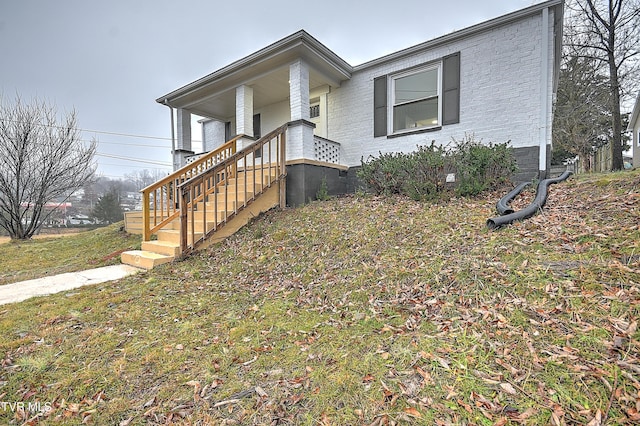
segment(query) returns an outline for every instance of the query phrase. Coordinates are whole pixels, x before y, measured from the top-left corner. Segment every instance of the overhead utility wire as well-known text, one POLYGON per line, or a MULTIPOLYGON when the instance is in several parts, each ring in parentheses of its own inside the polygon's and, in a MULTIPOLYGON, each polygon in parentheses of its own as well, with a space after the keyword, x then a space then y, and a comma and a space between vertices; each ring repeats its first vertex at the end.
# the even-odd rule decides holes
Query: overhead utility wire
MULTIPOLYGON (((114 145, 131 146, 143 147, 152 148, 158 148, 169 149, 170 147, 159 145, 136 144, 125 143, 115 142, 108 142, 104 141, 96 140, 97 145, 104 144, 110 144, 114 145)), ((81 143, 82 142, 90 143, 94 141, 83 140, 85 139, 80 139, 81 143)))
MULTIPOLYGON (((108 163, 100 162, 100 165, 105 166, 109 166, 122 167, 131 168, 148 169, 148 167, 140 165, 127 165, 112 163, 108 163)), ((171 169, 171 166, 167 165, 169 166, 160 166, 157 168, 153 168, 156 170, 160 170, 171 169)))
MULTIPOLYGON (((102 134, 114 135, 118 136, 139 138, 146 139, 152 139, 161 140, 172 141, 172 138, 151 136, 139 135, 123 133, 103 131, 86 129, 78 128, 74 128, 81 132, 97 133, 102 134)), ((60 129, 67 129, 67 127, 50 125, 46 124, 36 123, 32 123, 39 126, 60 129)), ((24 123, 19 121, 6 119, 7 118, 0 118, 0 120, 7 122, 18 123, 24 123)))
MULTIPOLYGON (((110 163, 106 163, 100 162, 101 167, 102 166, 107 166, 122 167, 122 164, 110 163)), ((158 166, 156 169, 154 166, 154 170, 162 170, 171 169, 171 166, 158 166)), ((143 169, 147 169, 150 167, 144 166, 126 166, 128 168, 143 169)))
POLYGON ((109 154, 100 153, 96 153, 95 155, 104 157, 117 159, 135 162, 145 163, 159 165, 167 166, 171 166, 171 164, 167 162, 153 161, 152 160, 140 159, 131 157, 127 157, 109 154))
MULTIPOLYGON (((169 149, 170 147, 162 145, 158 145, 138 144, 129 143, 115 142, 107 142, 99 140, 95 140, 97 144, 110 144, 128 146, 137 146, 141 147, 158 148, 169 149)), ((192 143, 203 143, 201 142, 203 141, 199 140, 192 139, 192 143)), ((85 139, 80 139, 80 141, 85 142, 91 142, 93 141, 83 140, 85 139)))
POLYGON ((86 129, 82 129, 78 128, 79 131, 83 132, 96 133, 112 135, 137 138, 150 139, 163 140, 170 141, 173 139, 169 138, 163 137, 148 136, 131 134, 112 132, 92 130, 86 129))

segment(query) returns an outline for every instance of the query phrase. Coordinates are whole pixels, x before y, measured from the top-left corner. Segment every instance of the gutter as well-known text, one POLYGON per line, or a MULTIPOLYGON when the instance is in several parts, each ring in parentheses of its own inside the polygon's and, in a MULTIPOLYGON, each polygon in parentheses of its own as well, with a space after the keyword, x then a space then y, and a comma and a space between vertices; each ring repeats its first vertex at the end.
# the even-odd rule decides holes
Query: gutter
MULTIPOLYGON (((169 103, 168 99, 167 100, 166 97, 162 103, 170 109, 171 123, 171 131, 172 151, 172 155, 175 151, 175 145, 176 147, 175 139, 175 130, 174 115, 173 108, 169 103)), ((175 171, 175 164, 173 164, 173 158, 172 160, 173 168, 175 171)))
POLYGON ((549 61, 549 7, 542 8, 541 37, 541 51, 540 68, 541 72, 540 91, 540 106, 539 129, 539 173, 538 178, 543 179, 547 177, 547 132, 549 125, 548 121, 549 117, 548 92, 549 88, 549 69, 548 65, 549 61))

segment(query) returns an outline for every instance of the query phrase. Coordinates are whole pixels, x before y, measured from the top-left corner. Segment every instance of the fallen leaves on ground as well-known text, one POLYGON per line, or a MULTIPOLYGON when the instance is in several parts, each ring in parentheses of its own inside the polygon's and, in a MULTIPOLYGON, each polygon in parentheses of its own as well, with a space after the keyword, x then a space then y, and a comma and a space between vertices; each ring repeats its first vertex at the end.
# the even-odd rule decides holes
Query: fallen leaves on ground
POLYGON ((263 215, 230 239, 186 260, 109 285, 7 307, 2 313, 2 399, 54 401, 48 414, 30 420, 0 413, 7 422, 48 422, 108 424, 358 424, 362 425, 431 424, 633 424, 640 421, 640 338, 638 327, 640 284, 640 173, 573 179, 550 187, 547 205, 538 216, 494 232, 484 226, 502 192, 439 204, 424 204, 405 199, 351 196, 263 215))

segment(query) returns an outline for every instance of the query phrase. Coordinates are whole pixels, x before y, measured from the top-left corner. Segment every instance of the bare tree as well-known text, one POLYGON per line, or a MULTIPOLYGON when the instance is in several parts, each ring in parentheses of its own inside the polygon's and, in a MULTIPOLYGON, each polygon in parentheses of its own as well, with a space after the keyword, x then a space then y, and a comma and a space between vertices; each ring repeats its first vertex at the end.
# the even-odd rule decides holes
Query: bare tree
POLYGON ((29 239, 54 210, 44 208, 47 203, 56 202, 60 204, 68 199, 72 192, 80 188, 93 177, 95 170, 93 159, 96 149, 95 140, 87 144, 80 140, 80 133, 77 127, 75 111, 70 112, 59 123, 56 108, 42 101, 34 100, 29 104, 23 103, 18 95, 12 104, 0 97, 0 175, 0 226, 6 230, 12 239, 29 239))
POLYGON ((150 185, 167 176, 167 173, 161 170, 155 169, 152 170, 144 169, 140 171, 135 171, 128 173, 124 175, 125 180, 131 182, 136 186, 136 190, 140 190, 150 185))
POLYGON ((553 128, 554 150, 553 154, 554 160, 559 162, 568 158, 572 158, 578 155, 584 159, 585 171, 591 171, 589 160, 595 149, 607 143, 611 138, 611 112, 608 107, 610 103, 610 94, 607 76, 602 74, 601 69, 593 59, 576 56, 565 56, 563 65, 560 71, 555 107, 553 128))
POLYGON ((629 77, 637 71, 637 67, 640 41, 640 0, 573 0, 568 3, 569 18, 566 30, 568 37, 568 44, 572 54, 599 61, 608 74, 610 95, 610 104, 612 128, 612 170, 620 170, 624 167, 622 155, 623 148, 621 104, 621 100, 625 93, 625 83, 633 80, 629 77))

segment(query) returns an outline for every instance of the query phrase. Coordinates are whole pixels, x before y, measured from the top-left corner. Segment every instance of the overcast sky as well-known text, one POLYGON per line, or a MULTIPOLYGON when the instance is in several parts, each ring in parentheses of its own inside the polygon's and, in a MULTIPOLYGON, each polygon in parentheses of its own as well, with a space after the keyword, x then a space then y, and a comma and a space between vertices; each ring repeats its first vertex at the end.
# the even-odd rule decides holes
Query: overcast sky
MULTIPOLYGON (((168 108, 155 103, 155 99, 299 30, 304 29, 351 65, 356 65, 381 56, 540 2, 536 0, 398 0, 387 3, 341 0, 303 1, 298 0, 234 1, 206 0, 0 0, 0 97, 13 101, 17 92, 25 102, 37 97, 54 104, 60 113, 76 109, 83 139, 98 139, 98 174, 113 178, 144 169, 163 169, 169 172, 171 162, 170 117, 168 108), (132 161, 126 159, 141 159, 148 162, 132 161)), ((199 130, 194 128, 194 138, 200 139, 199 130)))

